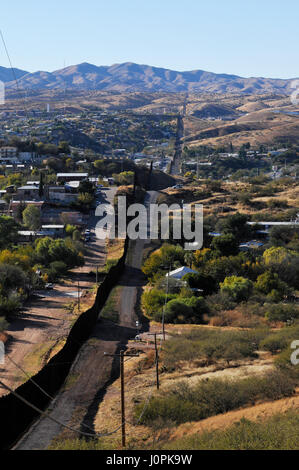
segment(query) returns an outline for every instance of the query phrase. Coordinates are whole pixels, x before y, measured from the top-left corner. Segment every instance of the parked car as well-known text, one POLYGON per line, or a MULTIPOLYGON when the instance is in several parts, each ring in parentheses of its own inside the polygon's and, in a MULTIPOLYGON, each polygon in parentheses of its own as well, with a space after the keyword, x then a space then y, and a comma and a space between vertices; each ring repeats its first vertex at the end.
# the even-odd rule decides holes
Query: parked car
POLYGON ((46 283, 45 285, 45 289, 50 290, 54 289, 54 285, 51 283, 46 283))

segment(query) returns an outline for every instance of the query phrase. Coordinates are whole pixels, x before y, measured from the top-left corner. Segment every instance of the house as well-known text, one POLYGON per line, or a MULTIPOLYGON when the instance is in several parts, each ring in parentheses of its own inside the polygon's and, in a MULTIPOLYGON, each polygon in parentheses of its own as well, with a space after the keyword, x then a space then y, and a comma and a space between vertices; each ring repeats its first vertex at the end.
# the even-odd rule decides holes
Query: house
POLYGON ((85 221, 81 212, 61 212, 60 217, 60 219, 63 223, 68 224, 81 226, 85 225, 85 221))
POLYGON ((57 173, 56 177, 57 183, 64 183, 72 181, 82 181, 88 178, 88 173, 57 173))
POLYGON ((184 266, 165 274, 167 278, 169 274, 169 276, 170 278, 177 279, 181 280, 186 274, 192 273, 197 274, 197 271, 195 271, 188 267, 184 266))
POLYGON ((66 184, 63 186, 50 186, 45 189, 45 195, 47 199, 48 200, 52 202, 63 203, 67 205, 68 205, 73 202, 76 201, 78 196, 77 191, 73 190, 72 190, 71 186, 70 186, 66 184))
POLYGON ((44 234, 43 233, 39 231, 21 230, 22 231, 18 231, 18 241, 21 243, 28 243, 32 242, 36 239, 44 236, 44 234))
POLYGON ((1 199, 0 200, 0 212, 2 213, 6 211, 8 207, 8 203, 5 200, 1 199))
POLYGON ((253 240, 246 242, 239 245, 240 252, 241 251, 247 251, 251 249, 256 249, 261 248, 264 244, 263 242, 256 240, 253 240))
POLYGON ((9 206, 9 210, 11 214, 14 218, 18 216, 19 209, 20 205, 23 205, 24 208, 28 206, 33 205, 36 207, 37 207, 42 211, 45 205, 44 201, 21 200, 14 200, 12 201, 11 201, 9 206))
POLYGON ((299 226, 299 214, 298 212, 296 219, 293 221, 263 221, 251 222, 247 222, 247 224, 254 227, 255 228, 259 228, 259 230, 257 230, 258 233, 265 234, 265 235, 269 234, 270 229, 276 226, 292 227, 296 227, 299 226))
POLYGON ((5 158, 11 159, 13 159, 17 160, 18 149, 15 147, 11 147, 7 146, 5 147, 1 147, 0 150, 0 156, 1 160, 2 158, 7 159, 5 158))
POLYGON ((58 237, 63 237, 65 234, 65 225, 63 224, 57 225, 59 224, 50 224, 48 225, 42 225, 41 230, 43 236, 58 237))
POLYGON ((39 186, 35 185, 24 185, 26 186, 19 187, 17 190, 17 196, 16 194, 17 199, 23 200, 27 199, 28 200, 38 200, 40 199, 39 190, 39 186))

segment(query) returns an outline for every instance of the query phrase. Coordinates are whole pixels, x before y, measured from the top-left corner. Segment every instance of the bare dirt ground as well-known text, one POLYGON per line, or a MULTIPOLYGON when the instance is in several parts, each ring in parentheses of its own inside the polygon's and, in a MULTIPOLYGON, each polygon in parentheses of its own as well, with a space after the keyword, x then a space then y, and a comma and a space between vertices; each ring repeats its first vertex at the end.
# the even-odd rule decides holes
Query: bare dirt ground
MULTIPOLYGON (((88 225, 92 234, 91 241, 87 246, 87 252, 85 258, 85 266, 72 270, 68 278, 55 285, 53 291, 39 291, 36 299, 29 302, 25 305, 24 313, 14 320, 7 329, 10 339, 6 348, 6 354, 29 373, 34 375, 44 364, 44 358, 51 355, 46 354, 59 344, 63 345, 63 341, 66 337, 71 327, 75 317, 65 306, 78 300, 78 281, 79 283, 79 296, 94 285, 95 281, 94 277, 87 275, 98 266, 105 265, 105 241, 95 238, 94 231, 98 218, 91 215, 88 225)), ((7 385, 16 388, 28 379, 6 356, 5 365, 0 368, 1 375, 7 385)), ((104 193, 100 199, 112 202, 117 188, 111 188, 104 193)), ((0 388, 0 397, 8 392, 0 388)), ((85 297, 80 297, 83 305, 85 297)))
MULTIPOLYGON (((143 250, 145 243, 142 239, 131 243, 124 273, 120 281, 122 288, 122 294, 119 311, 119 323, 115 324, 107 320, 99 319, 93 334, 89 340, 81 349, 71 370, 65 385, 49 408, 51 416, 72 427, 77 430, 91 434, 95 434, 94 420, 101 402, 106 392, 107 387, 119 377, 119 357, 104 356, 104 353, 113 354, 119 354, 120 350, 127 348, 128 340, 137 334, 136 323, 137 317, 135 311, 138 299, 138 295, 145 280, 141 268, 143 250)), ((18 450, 34 450, 47 448, 56 437, 78 437, 78 433, 67 430, 58 424, 46 418, 40 418, 14 448, 18 450)), ((156 192, 149 192, 146 198, 145 204, 154 203, 156 196, 156 192)))

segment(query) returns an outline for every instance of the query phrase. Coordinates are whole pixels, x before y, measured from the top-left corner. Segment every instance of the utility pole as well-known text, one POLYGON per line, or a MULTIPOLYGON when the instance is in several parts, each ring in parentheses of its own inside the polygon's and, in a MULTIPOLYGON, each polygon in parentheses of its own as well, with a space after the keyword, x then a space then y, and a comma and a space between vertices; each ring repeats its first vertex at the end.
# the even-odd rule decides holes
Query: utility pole
MULTIPOLYGON (((157 335, 160 334, 161 334, 161 332, 158 332, 154 333, 146 333, 150 336, 154 336, 155 348, 155 355, 156 373, 156 383, 157 389, 158 391, 160 386, 159 377, 159 356, 157 344, 157 335)), ((166 332, 162 332, 163 334, 166 332)))
POLYGON ((165 342, 165 321, 164 316, 166 305, 168 299, 169 283, 169 274, 170 276, 171 264, 168 268, 167 282, 166 293, 164 305, 163 309, 162 324, 163 339, 165 342))
POLYGON ((98 285, 98 266, 96 266, 96 285, 98 285))
POLYGON ((79 279, 78 282, 78 310, 80 313, 80 288, 79 279))
POLYGON ((125 398, 124 377, 124 357, 139 357, 139 354, 134 354, 126 353, 122 350, 121 349, 120 354, 113 354, 105 353, 104 351, 104 356, 117 357, 121 358, 120 359, 120 367, 121 389, 121 418, 122 440, 122 446, 125 447, 126 445, 126 441, 125 420, 125 398))

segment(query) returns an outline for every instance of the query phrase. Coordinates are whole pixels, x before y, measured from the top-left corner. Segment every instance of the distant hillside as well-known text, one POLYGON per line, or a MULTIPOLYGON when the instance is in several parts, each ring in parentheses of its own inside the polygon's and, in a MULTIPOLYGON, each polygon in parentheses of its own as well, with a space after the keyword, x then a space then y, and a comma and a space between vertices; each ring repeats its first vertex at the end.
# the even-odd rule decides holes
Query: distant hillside
MULTIPOLYGON (((11 82, 11 81, 15 79, 13 72, 10 68, 1 67, 0 65, 0 80, 5 83, 11 82)), ((15 73, 16 78, 19 79, 23 76, 28 74, 28 72, 21 70, 17 69, 13 69, 15 73)))
MULTIPOLYGON (((290 93, 291 80, 263 78, 243 78, 235 75, 219 74, 198 70, 182 72, 131 63, 116 64, 111 66, 97 66, 87 63, 83 63, 52 72, 39 71, 34 73, 28 73, 17 70, 20 86, 29 89, 56 89, 63 88, 89 90, 109 90, 119 92, 155 92, 159 91, 172 92, 243 93, 251 94, 270 93, 290 93)), ((0 79, 8 83, 7 87, 16 87, 12 79, 12 73, 10 69, 0 68, 0 79)))

